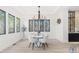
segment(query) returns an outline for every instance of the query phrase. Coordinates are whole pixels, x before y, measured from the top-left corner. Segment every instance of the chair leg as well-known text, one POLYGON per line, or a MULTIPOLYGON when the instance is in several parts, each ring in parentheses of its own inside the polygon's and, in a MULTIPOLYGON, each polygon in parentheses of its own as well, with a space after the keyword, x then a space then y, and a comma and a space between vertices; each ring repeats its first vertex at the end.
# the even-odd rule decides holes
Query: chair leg
POLYGON ((45 48, 45 43, 42 43, 42 46, 44 50, 45 48))
POLYGON ((30 42, 29 45, 29 49, 31 45, 31 44, 30 42))
POLYGON ((35 44, 39 49, 38 43, 35 43, 35 44))
POLYGON ((32 43, 32 51, 34 48, 34 43, 32 43))
POLYGON ((42 45, 42 43, 40 43, 40 48, 42 45))
POLYGON ((48 48, 48 44, 46 43, 45 44, 48 48))
POLYGON ((37 47, 40 48, 41 47, 41 43, 39 43, 39 46, 37 43, 37 47))

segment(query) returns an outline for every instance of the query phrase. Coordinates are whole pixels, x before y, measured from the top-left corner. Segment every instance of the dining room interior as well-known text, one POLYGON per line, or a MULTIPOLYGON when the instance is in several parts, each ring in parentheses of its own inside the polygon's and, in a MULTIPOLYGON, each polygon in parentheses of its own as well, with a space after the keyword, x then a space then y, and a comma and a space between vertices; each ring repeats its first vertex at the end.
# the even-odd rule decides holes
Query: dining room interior
POLYGON ((79 6, 0 6, 0 52, 3 53, 78 53, 79 51, 79 6))

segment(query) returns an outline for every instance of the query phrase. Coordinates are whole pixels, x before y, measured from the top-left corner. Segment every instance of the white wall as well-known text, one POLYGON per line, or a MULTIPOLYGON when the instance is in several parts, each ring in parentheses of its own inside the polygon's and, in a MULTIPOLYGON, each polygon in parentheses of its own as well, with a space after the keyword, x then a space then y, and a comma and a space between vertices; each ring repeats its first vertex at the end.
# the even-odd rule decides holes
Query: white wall
POLYGON ((49 7, 42 7, 42 12, 40 13, 43 13, 46 17, 50 19, 51 23, 50 21, 50 33, 49 34, 51 39, 56 39, 62 42, 68 42, 68 7, 64 6, 54 6, 54 11, 52 5, 51 7, 47 6, 49 7), (57 24, 57 19, 60 18, 61 20, 61 24, 57 24), (49 9, 50 9, 50 10, 49 11, 49 9), (50 13, 50 11, 51 11, 51 12, 50 13))
MULTIPOLYGON (((56 39, 62 42, 68 42, 68 11, 71 10, 79 10, 79 7, 69 6, 42 6, 40 7, 41 13, 40 11, 41 15, 41 16, 45 16, 46 19, 50 19, 50 32, 44 32, 44 34, 48 34, 49 35, 49 39, 56 39), (57 19, 60 18, 61 20, 61 24, 57 24, 57 19)), ((27 6, 21 7, 23 6, 19 7, 14 7, 15 11, 14 9, 15 13, 14 13, 15 15, 17 10, 18 13, 16 13, 20 15, 19 16, 23 18, 22 20, 25 25, 27 28, 26 35, 25 33, 25 37, 27 40, 29 33, 29 28, 28 23, 29 25, 29 19, 33 19, 35 15, 37 19, 37 17, 38 11, 37 6, 27 6), (20 12, 21 14, 22 15, 19 14, 20 12)), ((5 9, 9 10, 6 8, 5 8, 5 9)), ((11 9, 10 13, 12 11, 11 9)))
MULTIPOLYGON (((49 35, 49 39, 56 39, 62 42, 68 42, 68 10, 72 9, 74 8, 63 6, 41 6, 41 10, 40 8, 41 12, 42 17, 43 16, 45 16, 46 19, 50 19, 50 32, 45 33, 47 32, 43 33, 45 34, 48 34, 49 35), (60 18, 61 20, 61 24, 57 24, 57 19, 60 18)), ((0 9, 3 9, 4 11, 8 11, 7 12, 12 14, 21 18, 22 21, 21 22, 23 25, 24 23, 27 28, 26 32, 25 33, 25 39, 27 39, 30 33, 29 30, 29 25, 28 27, 29 21, 29 19, 33 19, 35 15, 37 19, 37 16, 38 10, 36 6, 30 6, 32 7, 28 6, 23 6, 19 7, 21 6, 11 7, 5 6, 7 7, 0 7, 0 9)), ((0 50, 1 50, 11 45, 15 42, 22 38, 22 34, 21 36, 22 33, 20 33, 8 34, 8 31, 6 35, 0 35, 0 50)))
MULTIPOLYGON (((42 17, 43 16, 45 16, 46 19, 50 19, 50 32, 44 32, 44 34, 48 34, 49 35, 49 39, 56 39, 62 42, 68 42, 68 7, 62 6, 64 7, 58 6, 59 7, 55 6, 54 7, 50 6, 41 6, 41 10, 40 8, 41 12, 42 17), (57 24, 57 19, 60 18, 61 20, 61 24, 57 24)), ((30 22, 28 22, 30 18, 33 18, 31 17, 36 16, 36 18, 37 18, 36 14, 37 16, 37 7, 35 7, 31 9, 31 6, 30 8, 29 6, 30 10, 27 10, 27 13, 25 18, 27 19, 25 20, 24 21, 24 22, 27 28, 26 37, 27 39, 29 34, 28 27, 29 29, 28 24, 30 22), (33 11, 32 12, 32 10, 33 10, 33 11), (33 14, 33 12, 34 12, 34 13, 33 14)))
MULTIPOLYGON (((68 42, 68 7, 62 6, 52 6, 54 7, 50 6, 41 6, 40 11, 41 9, 41 14, 43 17, 44 15, 46 19, 50 19, 50 32, 44 32, 44 34, 48 34, 49 35, 49 39, 56 39, 62 42, 68 42), (61 24, 57 24, 57 19, 60 18, 61 20, 61 24)), ((27 21, 35 15, 37 15, 37 7, 33 7, 36 9, 31 9, 31 6, 30 8, 29 6, 30 10, 27 10, 26 18, 27 19, 23 21, 25 22, 26 20, 26 23, 25 24, 27 28, 26 37, 26 39, 29 33, 28 28, 28 24, 29 22, 27 21), (33 11, 32 12, 32 10, 33 10, 33 11), (33 12, 34 12, 34 13, 33 14, 33 12), (29 14, 28 15, 28 13, 29 13, 29 14)), ((37 19, 37 16, 36 17, 37 19)))
POLYGON ((68 7, 62 6, 64 7, 60 7, 58 14, 59 13, 58 17, 61 19, 61 26, 60 24, 61 28, 58 29, 58 34, 59 32, 58 39, 63 42, 68 42, 68 7), (61 34, 60 35, 60 33, 61 33, 61 34), (60 39, 60 37, 61 37, 61 38, 60 39))
MULTIPOLYGON (((21 32, 17 33, 14 33, 8 34, 8 21, 7 14, 9 13, 17 17, 20 17, 21 19, 21 28, 22 26, 22 18, 20 14, 12 8, 7 6, 8 7, 1 7, 0 5, 0 9, 4 10, 5 12, 6 10, 6 34, 2 35, 0 35, 0 51, 1 51, 6 48, 10 46, 14 43, 15 43, 19 40, 22 39, 22 33, 21 32)), ((15 24, 15 26, 16 26, 16 25, 15 24)))

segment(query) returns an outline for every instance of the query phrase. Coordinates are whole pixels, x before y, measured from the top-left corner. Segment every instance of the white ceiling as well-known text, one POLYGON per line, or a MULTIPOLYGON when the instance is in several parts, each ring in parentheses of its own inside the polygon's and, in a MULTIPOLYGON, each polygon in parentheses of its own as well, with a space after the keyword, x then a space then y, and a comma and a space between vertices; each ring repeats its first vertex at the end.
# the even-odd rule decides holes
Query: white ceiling
MULTIPOLYGON (((8 11, 8 8, 7 7, 8 7, 14 10, 14 11, 17 11, 17 13, 21 14, 23 16, 25 17, 29 15, 31 16, 31 15, 37 15, 38 14, 38 7, 37 6, 7 6, 7 7, 5 6, 7 8, 8 11)), ((79 6, 42 6, 40 7, 41 14, 45 15, 44 14, 53 15, 57 10, 59 10, 59 8, 62 8, 62 7, 68 7, 69 10, 79 10, 79 6)))
MULTIPOLYGON (((13 6, 15 7, 10 7, 17 11, 23 15, 32 14, 37 14, 38 12, 38 7, 36 6, 13 6)), ((54 14, 58 9, 59 8, 62 6, 41 6, 40 8, 41 14, 54 14)), ((69 7, 68 5, 69 10, 79 10, 79 6, 71 6, 69 7)), ((64 7, 66 7, 65 5, 64 7)))
POLYGON ((69 10, 79 10, 79 6, 71 6, 70 5, 69 10))
MULTIPOLYGON (((32 7, 34 6, 13 6, 15 7, 10 7, 17 11, 23 15, 36 14, 38 14, 38 7, 36 6, 32 7)), ((59 6, 52 6, 54 7, 50 6, 41 6, 40 8, 41 14, 51 14, 55 13, 56 10, 58 10, 59 6)))

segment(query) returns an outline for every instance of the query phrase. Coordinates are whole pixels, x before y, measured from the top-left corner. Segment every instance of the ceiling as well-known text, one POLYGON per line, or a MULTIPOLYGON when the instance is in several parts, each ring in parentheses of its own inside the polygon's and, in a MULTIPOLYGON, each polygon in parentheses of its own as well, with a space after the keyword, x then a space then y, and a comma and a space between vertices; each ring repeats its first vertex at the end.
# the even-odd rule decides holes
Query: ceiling
MULTIPOLYGON (((38 7, 36 6, 13 6, 10 8, 12 8, 17 11, 23 15, 26 15, 29 14, 27 15, 32 14, 38 14, 38 7)), ((40 8, 41 14, 53 14, 61 7, 63 6, 41 6, 40 8)), ((65 6, 63 7, 68 7, 69 10, 79 10, 79 6, 65 6)))
MULTIPOLYGON (((17 12, 18 14, 21 14, 21 16, 25 17, 29 15, 31 16, 31 15, 37 15, 38 14, 38 7, 37 6, 7 6, 7 7, 6 6, 4 6, 7 10, 10 10, 8 8, 12 9, 17 12), (7 7, 9 7, 7 8, 7 7)), ((79 6, 41 6, 40 9, 42 15, 43 14, 43 15, 48 14, 48 15, 53 15, 54 13, 56 13, 57 10, 59 10, 60 8, 62 8, 62 7, 68 7, 69 10, 79 10, 79 6)))
MULTIPOLYGON (((38 14, 38 7, 36 6, 13 6, 15 7, 10 7, 17 11, 23 15, 26 15, 33 14, 35 14, 33 15, 38 14)), ((54 7, 50 6, 41 6, 40 8, 41 14, 51 14, 55 13, 56 10, 58 10, 59 6, 52 6, 54 7)))

